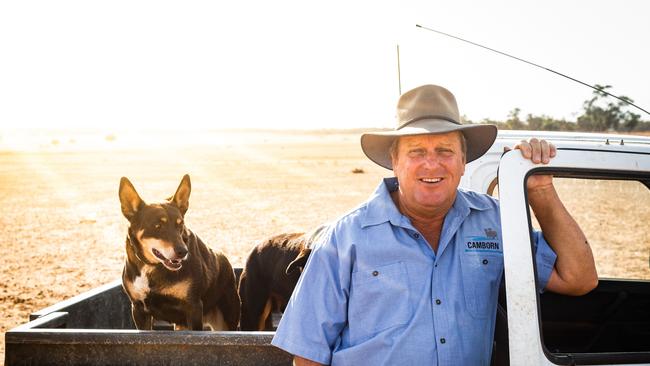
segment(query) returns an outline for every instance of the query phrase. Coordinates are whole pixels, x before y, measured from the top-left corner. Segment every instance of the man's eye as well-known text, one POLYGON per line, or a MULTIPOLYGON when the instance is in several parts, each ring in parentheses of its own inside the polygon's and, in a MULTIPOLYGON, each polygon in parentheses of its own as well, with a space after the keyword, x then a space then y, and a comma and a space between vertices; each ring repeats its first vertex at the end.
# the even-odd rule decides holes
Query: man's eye
POLYGON ((410 155, 408 156, 412 156, 414 157, 419 156, 423 156, 425 154, 425 150, 421 149, 417 149, 413 150, 410 150, 408 154, 410 155))

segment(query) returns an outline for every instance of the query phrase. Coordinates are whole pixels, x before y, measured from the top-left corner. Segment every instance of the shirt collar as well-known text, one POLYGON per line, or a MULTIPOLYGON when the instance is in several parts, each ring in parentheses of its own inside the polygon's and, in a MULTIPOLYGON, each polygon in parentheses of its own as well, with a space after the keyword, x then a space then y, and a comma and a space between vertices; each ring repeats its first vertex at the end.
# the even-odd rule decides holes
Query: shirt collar
POLYGON ((395 226, 400 226, 403 216, 397 208, 390 194, 398 189, 399 185, 396 177, 392 177, 388 178, 384 178, 370 197, 366 204, 366 211, 360 225, 364 228, 368 226, 377 225, 389 221, 395 226))
POLYGON ((481 211, 486 210, 491 208, 489 199, 484 198, 486 195, 481 195, 474 192, 467 191, 463 189, 457 189, 457 193, 456 198, 454 205, 459 205, 465 206, 471 209, 481 211))
MULTIPOLYGON (((361 223, 363 228, 388 222, 395 226, 409 226, 408 221, 399 211, 391 197, 390 193, 396 190, 400 187, 396 177, 384 178, 370 197, 366 204, 366 211, 361 223)), ((449 213, 454 212, 469 214, 470 209, 482 211, 490 208, 489 204, 483 199, 462 189, 458 189, 454 203, 449 213)))

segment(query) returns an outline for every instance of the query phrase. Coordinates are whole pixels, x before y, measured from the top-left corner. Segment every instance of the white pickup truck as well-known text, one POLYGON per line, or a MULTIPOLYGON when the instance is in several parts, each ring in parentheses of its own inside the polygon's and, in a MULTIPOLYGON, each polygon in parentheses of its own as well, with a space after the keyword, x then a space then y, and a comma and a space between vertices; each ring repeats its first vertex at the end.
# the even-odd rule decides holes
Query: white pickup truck
MULTIPOLYGON (((505 284, 500 293, 492 365, 607 365, 650 364, 650 137, 623 135, 518 131, 501 131, 495 144, 486 155, 467 165, 461 187, 491 194, 498 192, 501 205, 502 234, 505 272, 505 284), (586 233, 592 247, 600 277, 599 286, 587 295, 576 297, 537 292, 531 235, 535 222, 526 202, 525 182, 528 176, 535 173, 553 174, 560 197, 586 233), (532 136, 549 140, 558 147, 558 155, 547 165, 534 165, 515 152, 503 153, 505 145, 511 147, 521 140, 532 136)), ((36 364, 101 365, 108 364, 291 365, 291 356, 269 345, 274 332, 203 332, 159 330, 137 332, 131 320, 129 304, 119 280, 32 314, 29 322, 7 332, 5 336, 6 348, 5 365, 36 364)))

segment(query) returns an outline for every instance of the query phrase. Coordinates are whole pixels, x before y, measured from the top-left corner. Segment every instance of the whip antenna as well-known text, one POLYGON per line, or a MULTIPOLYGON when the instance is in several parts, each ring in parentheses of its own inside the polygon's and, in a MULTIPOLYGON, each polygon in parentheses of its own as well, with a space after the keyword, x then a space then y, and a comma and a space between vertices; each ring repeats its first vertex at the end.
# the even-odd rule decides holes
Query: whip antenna
POLYGON ((401 90, 401 78, 400 61, 399 44, 397 44, 397 63, 398 89, 398 90, 400 97, 402 93, 401 90))
POLYGON ((650 112, 627 100, 606 91, 602 88, 598 88, 589 84, 551 69, 523 59, 497 50, 471 41, 446 33, 427 27, 417 24, 415 25, 417 27, 465 42, 470 44, 514 59, 545 70, 568 79, 588 87, 602 93, 617 99, 646 113, 650 116, 650 112))

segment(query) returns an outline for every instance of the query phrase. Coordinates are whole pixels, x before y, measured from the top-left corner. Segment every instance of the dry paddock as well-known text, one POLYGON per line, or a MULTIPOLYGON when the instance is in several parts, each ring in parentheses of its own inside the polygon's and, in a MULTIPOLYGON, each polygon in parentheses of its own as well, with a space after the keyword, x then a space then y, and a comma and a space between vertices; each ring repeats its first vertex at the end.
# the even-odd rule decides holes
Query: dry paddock
MULTIPOLYGON (((359 149, 359 133, 222 132, 212 131, 195 135, 170 132, 153 134, 145 132, 129 136, 116 133, 100 136, 59 131, 55 137, 44 135, 21 148, 31 151, 0 152, 0 204, 2 208, 0 246, 3 252, 3 267, 0 294, 2 343, 0 351, 4 361, 4 332, 25 321, 30 313, 118 278, 123 264, 126 221, 121 214, 117 192, 120 177, 127 176, 145 200, 155 201, 173 194, 183 174, 189 173, 192 180, 192 192, 186 222, 210 247, 223 251, 235 266, 242 266, 250 249, 267 236, 283 232, 304 231, 336 218, 367 198, 387 171, 372 164, 359 149)), ((635 214, 639 257, 645 258, 646 269, 635 275, 650 278, 647 268, 649 235, 646 223, 650 220, 650 210, 635 214)), ((624 206, 610 201, 607 210, 593 204, 586 217, 596 217, 600 220, 615 220, 629 211, 624 206)), ((599 188, 605 196, 620 188, 603 186, 599 188)), ((0 145, 7 150, 8 137, 4 135, 0 145)), ((578 197, 568 186, 566 197, 578 197)), ((571 209, 580 210, 580 201, 576 200, 571 209)), ((603 256, 611 255, 612 251, 605 251, 603 256)), ((650 207, 646 194, 645 206, 650 207)), ((576 191, 586 189, 576 185, 576 191)), ((600 224, 593 223, 596 232, 600 224)))

